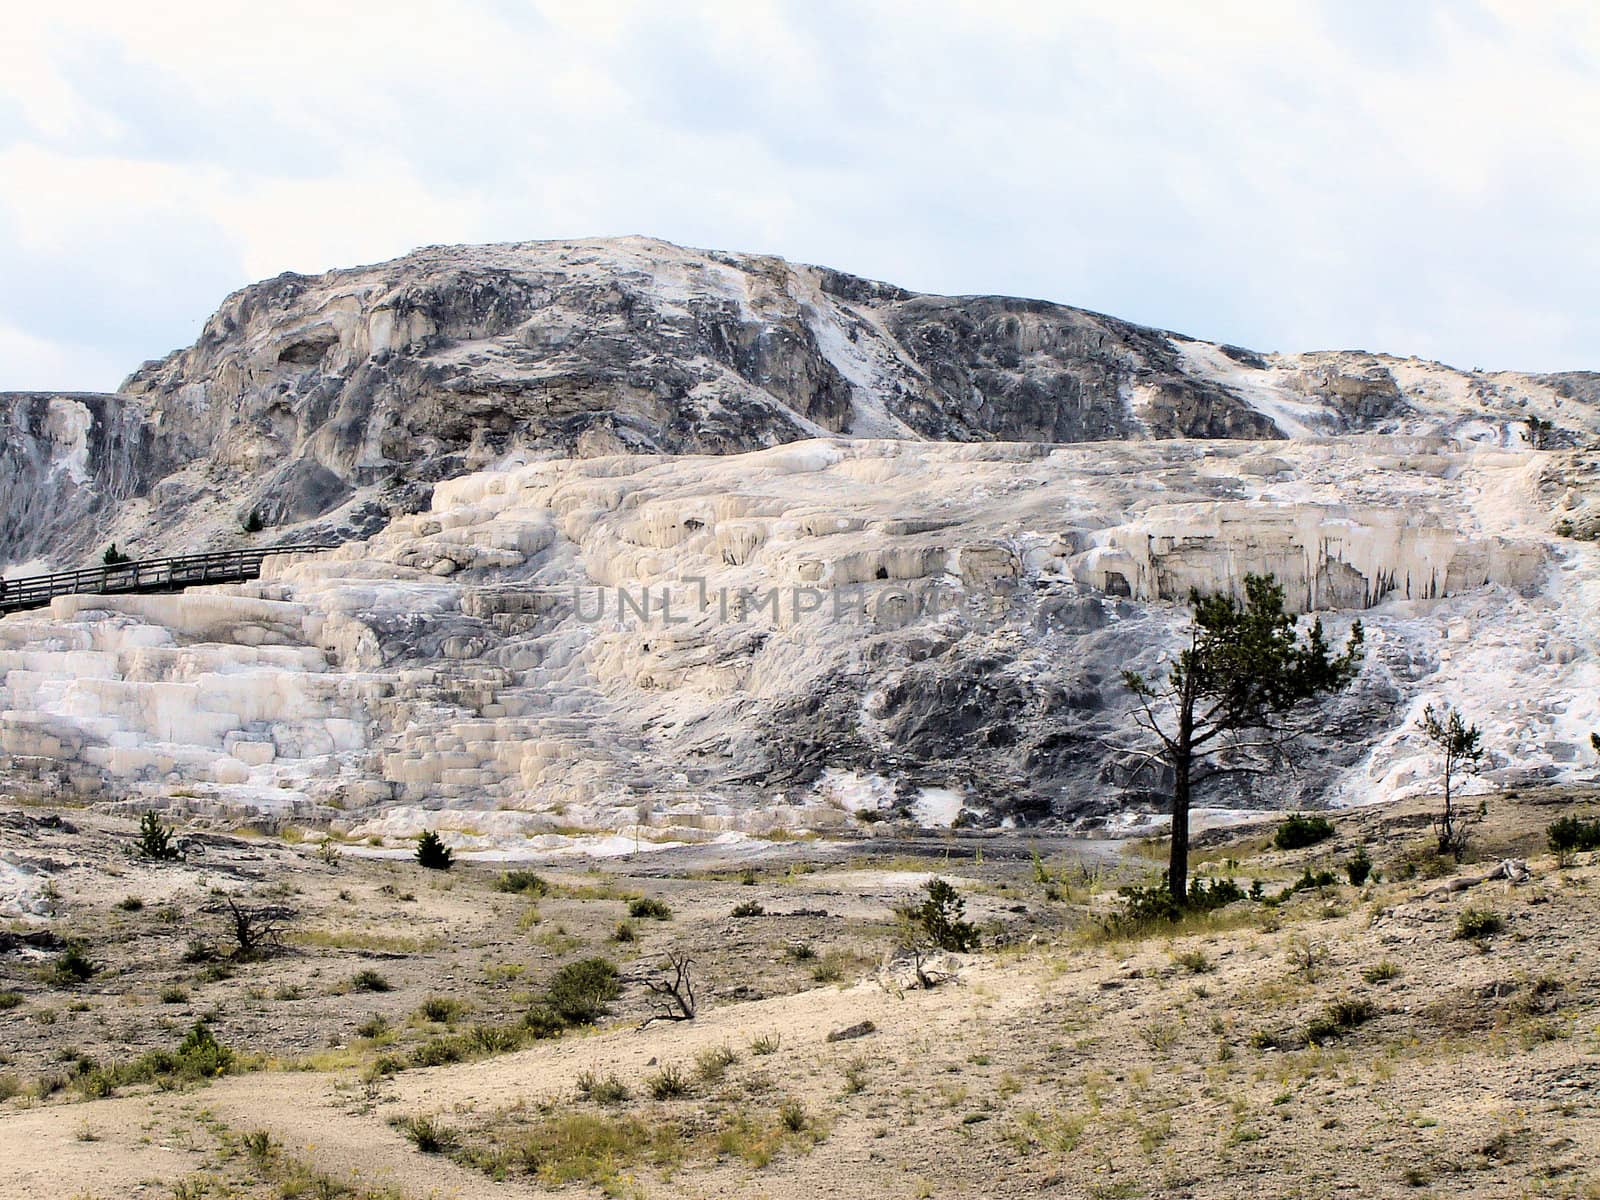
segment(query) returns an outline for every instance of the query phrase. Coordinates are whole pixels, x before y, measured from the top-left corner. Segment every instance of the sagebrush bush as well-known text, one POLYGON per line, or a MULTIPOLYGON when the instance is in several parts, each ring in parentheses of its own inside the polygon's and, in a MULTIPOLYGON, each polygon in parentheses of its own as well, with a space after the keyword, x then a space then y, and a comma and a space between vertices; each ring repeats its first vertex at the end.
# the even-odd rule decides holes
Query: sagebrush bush
POLYGON ((1474 940, 1488 937, 1501 931, 1504 926, 1504 920, 1499 914, 1491 910, 1476 908, 1466 908, 1458 916, 1455 937, 1461 940, 1474 940))
POLYGON ((1305 1032, 1306 1040, 1313 1045, 1322 1045, 1339 1038, 1350 1031, 1372 1019, 1376 1014, 1376 1008, 1370 1001, 1359 997, 1345 997, 1329 1003, 1321 1014, 1308 1022, 1305 1032))
POLYGON ((716 1083, 721 1081, 729 1067, 738 1061, 738 1055, 728 1045, 704 1048, 696 1056, 696 1076, 703 1081, 709 1083, 716 1083))
POLYGON ((89 958, 81 943, 70 943, 45 974, 48 982, 58 987, 72 987, 82 984, 100 972, 100 966, 89 958))
POLYGON ((396 1120, 395 1126, 420 1152, 430 1154, 447 1153, 459 1144, 459 1134, 432 1116, 409 1116, 396 1120))
POLYGON ((672 910, 666 903, 658 899, 646 897, 641 897, 630 902, 629 909, 629 916, 638 919, 669 920, 672 916, 672 910))
POLYGON ((1392 981, 1400 976, 1401 972, 1400 967, 1391 960, 1385 959, 1368 967, 1362 972, 1362 976, 1365 981, 1372 984, 1384 983, 1392 981))
POLYGON ((451 1023, 465 1011, 465 1006, 460 1000, 445 996, 431 996, 426 998, 418 1008, 418 1013, 428 1021, 447 1024, 451 1023))
POLYGON ((545 1001, 549 1009, 569 1024, 591 1024, 606 1014, 608 1004, 620 994, 620 977, 615 965, 604 958, 590 958, 567 964, 559 969, 546 988, 545 1001))
POLYGON ((668 1063, 646 1079, 646 1088, 653 1099, 660 1100, 680 1098, 688 1095, 690 1090, 689 1082, 680 1067, 668 1063))
POLYGON ((350 984, 351 989, 355 991, 379 993, 384 993, 392 990, 392 985, 382 974, 370 967, 357 972, 351 979, 350 984))
POLYGON ((621 1080, 613 1073, 601 1078, 592 1071, 587 1070, 580 1073, 576 1080, 576 1086, 579 1097, 584 1100, 600 1104, 611 1105, 624 1103, 631 1099, 631 1092, 621 1080))
POLYGON ((1203 974, 1215 970, 1215 965, 1202 950, 1196 949, 1175 954, 1173 960, 1176 964, 1193 974, 1203 974))
POLYGON ((496 890, 503 893, 521 894, 537 898, 548 896, 550 890, 549 885, 541 876, 531 870, 508 870, 501 874, 495 884, 496 890))

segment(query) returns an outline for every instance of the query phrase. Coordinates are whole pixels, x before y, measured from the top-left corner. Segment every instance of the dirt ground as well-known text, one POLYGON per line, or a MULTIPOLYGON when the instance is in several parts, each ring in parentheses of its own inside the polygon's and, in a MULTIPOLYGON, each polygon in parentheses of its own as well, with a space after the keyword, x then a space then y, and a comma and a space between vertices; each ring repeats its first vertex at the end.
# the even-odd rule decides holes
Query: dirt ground
POLYGON ((55 915, 10 923, 0 960, 0 1197, 510 1197, 530 1195, 1124 1197, 1521 1196, 1600 1197, 1595 1089, 1600 1088, 1600 862, 1592 852, 1558 864, 1543 830, 1558 815, 1592 813, 1594 796, 1566 791, 1491 797, 1465 864, 1431 854, 1427 815, 1420 807, 1333 813, 1334 837, 1300 850, 1272 847, 1273 818, 1204 835, 1200 867, 1264 896, 1126 934, 1106 931, 1119 884, 1153 880, 1160 846, 1093 847, 1044 839, 906 838, 848 845, 797 842, 537 870, 522 892, 501 891, 503 864, 459 863, 448 873, 346 851, 326 862, 312 841, 200 833, 188 859, 157 864, 130 856, 135 822, 86 810, 0 807, 6 852, 51 871, 55 915), (894 908, 921 899, 932 874, 954 883, 984 939, 979 952, 930 959, 928 988, 894 952, 904 938, 894 908), (620 991, 596 1022, 560 1032, 528 1025, 561 967, 598 956, 616 964, 620 991), (650 1022, 669 950, 692 959, 696 1019, 650 1022), (223 1074, 181 1074, 170 1061, 198 1022, 233 1055, 223 1074), (229 898, 280 926, 278 944, 241 959, 227 923, 229 898), (1379 879, 1351 886, 1344 866, 1364 846, 1379 879), (1527 861, 1527 880, 1484 879, 1506 857, 1527 861), (669 916, 628 915, 638 899, 663 901, 669 916))

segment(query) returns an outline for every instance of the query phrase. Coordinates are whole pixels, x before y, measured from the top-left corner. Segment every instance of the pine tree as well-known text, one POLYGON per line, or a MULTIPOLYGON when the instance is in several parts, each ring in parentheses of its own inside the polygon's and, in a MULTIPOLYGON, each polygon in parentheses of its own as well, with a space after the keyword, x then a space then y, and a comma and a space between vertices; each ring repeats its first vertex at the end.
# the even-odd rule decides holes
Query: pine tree
POLYGON ((1232 774, 1265 774, 1281 770, 1297 737, 1302 733, 1310 699, 1347 687, 1359 671, 1365 635, 1358 620, 1343 651, 1336 654, 1328 645, 1319 618, 1302 636, 1294 616, 1284 609, 1284 590, 1271 576, 1248 575, 1243 604, 1228 594, 1204 596, 1191 591, 1192 623, 1189 646, 1168 668, 1163 679, 1148 680, 1134 671, 1124 671, 1123 681, 1138 699, 1134 720, 1154 737, 1154 748, 1143 753, 1147 762, 1163 764, 1172 772, 1171 816, 1172 824, 1168 885, 1173 899, 1182 906, 1188 899, 1189 808, 1193 789, 1208 779, 1232 774))
POLYGON ((1451 854, 1459 861, 1467 846, 1469 815, 1454 804, 1455 781, 1462 774, 1477 771, 1484 753, 1481 743, 1481 731, 1477 725, 1468 725, 1457 708, 1449 707, 1441 714, 1428 704, 1416 727, 1437 747, 1443 757, 1442 770, 1445 808, 1434 820, 1439 852, 1451 854))
POLYGON ((136 845, 136 852, 142 857, 160 861, 176 860, 181 852, 171 844, 172 830, 162 825, 156 813, 152 811, 146 811, 141 818, 139 833, 136 845))
POLYGON ((442 840, 436 832, 428 830, 419 837, 415 853, 416 861, 425 868, 437 870, 449 870, 453 864, 453 852, 442 840))

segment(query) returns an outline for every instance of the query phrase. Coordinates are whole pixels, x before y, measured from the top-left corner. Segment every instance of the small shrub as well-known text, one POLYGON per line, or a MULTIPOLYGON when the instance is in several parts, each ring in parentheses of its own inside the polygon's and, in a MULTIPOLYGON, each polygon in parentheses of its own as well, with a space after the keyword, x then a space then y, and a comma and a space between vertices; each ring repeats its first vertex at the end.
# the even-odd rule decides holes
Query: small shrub
POLYGON ((730 915, 735 918, 747 918, 761 916, 765 914, 764 906, 757 901, 745 901, 735 906, 730 915))
POLYGON ((176 1073, 194 1078, 209 1078, 226 1074, 235 1065, 235 1054, 230 1048, 219 1042, 204 1021, 197 1021, 190 1029, 181 1043, 176 1054, 176 1073))
POLYGON ((1163 876, 1162 882, 1152 886, 1123 886, 1117 890, 1123 898, 1122 908, 1100 922, 1101 932, 1108 936, 1136 935, 1162 923, 1176 923, 1187 914, 1208 912, 1247 898, 1247 893, 1231 879, 1210 879, 1198 878, 1191 881, 1187 902, 1181 904, 1174 900, 1163 876))
POLYGON ((1401 969, 1393 961, 1385 959, 1368 967, 1362 972, 1362 976, 1365 981, 1371 984, 1387 983, 1396 979, 1401 975, 1401 969))
POLYGON ((258 1130, 246 1135, 241 1143, 252 1164, 259 1170, 266 1168, 277 1153, 277 1147, 269 1133, 264 1130, 258 1130))
POLYGON ((1567 856, 1574 852, 1600 849, 1600 818, 1584 820, 1570 814, 1555 821, 1547 829, 1547 839, 1550 849, 1559 856, 1567 856))
POLYGON ((1334 828, 1326 818, 1316 815, 1309 816, 1296 813, 1289 816, 1280 823, 1274 835, 1274 844, 1278 849, 1289 850, 1299 849, 1320 843, 1334 835, 1334 828))
POLYGON ((48 982, 57 987, 75 987, 85 982, 100 972, 100 967, 89 958, 81 944, 72 942, 52 965, 46 975, 48 982))
POLYGON ((1502 931, 1504 924, 1503 918, 1497 913, 1491 910, 1469 907, 1458 914, 1455 936, 1458 940, 1476 940, 1486 938, 1502 931))
POLYGON ((528 1036, 536 1040, 540 1040, 557 1037, 567 1028, 567 1022, 545 1004, 534 1005, 524 1017, 523 1024, 528 1036))
POLYGON ((539 898, 547 896, 550 890, 549 883, 534 871, 517 869, 504 872, 498 878, 495 885, 496 890, 503 893, 519 894, 539 898))
POLYGON ((465 1006, 460 1000, 445 996, 430 996, 423 1001, 417 1011, 425 1019, 433 1023, 452 1024, 465 1010, 465 1006))
POLYGON ((608 1075, 603 1078, 597 1076, 594 1072, 585 1070, 577 1076, 576 1087, 580 1098, 590 1102, 607 1105, 626 1103, 631 1097, 631 1092, 615 1074, 608 1075))
POLYGON ((847 1094, 858 1094, 864 1091, 870 1079, 869 1069, 870 1063, 864 1056, 857 1056, 849 1061, 844 1068, 844 1077, 847 1094))
POLYGON ((0 1011, 8 1011, 19 1007, 24 1001, 23 996, 18 992, 6 990, 8 991, 0 991, 0 1011))
POLYGON ((819 983, 836 983, 842 981, 855 967, 857 961, 853 955, 846 951, 838 949, 830 949, 813 963, 810 972, 812 979, 819 983))
POLYGON ((189 991, 180 985, 169 985, 162 988, 159 993, 160 1002, 164 1004, 179 1004, 186 1003, 189 998, 189 991))
POLYGON ((1196 949, 1179 953, 1174 956, 1174 962, 1192 974, 1203 974, 1215 970, 1215 965, 1202 950, 1196 949))
POLYGON ((758 1036, 752 1043, 752 1053, 758 1056, 768 1056, 776 1053, 781 1046, 781 1035, 775 1032, 758 1036))
POLYGON ((778 1120, 782 1127, 790 1133, 801 1133, 810 1125, 810 1117, 802 1103, 794 1098, 783 1102, 778 1111, 778 1120))
POLYGON ((608 1004, 620 994, 620 976, 614 964, 603 958, 591 958, 564 965, 553 977, 546 989, 545 1000, 550 1009, 569 1024, 591 1024, 606 1014, 608 1004))
POLYGON ((382 974, 374 969, 368 968, 356 973, 350 980, 350 987, 352 991, 362 992, 385 993, 392 990, 392 985, 382 974))
POLYGON ((432 1116, 409 1116, 397 1120, 394 1125, 410 1143, 419 1151, 426 1154, 443 1154, 455 1149, 459 1142, 459 1137, 456 1132, 432 1116))
POLYGON ((460 1062, 468 1057, 468 1048, 463 1039, 456 1037, 442 1037, 432 1039, 414 1048, 411 1053, 411 1064, 418 1067, 436 1067, 460 1062))
POLYGON ((1344 869, 1350 884, 1356 887, 1363 886, 1371 876, 1373 864, 1365 848, 1361 847, 1357 849, 1356 853, 1344 863, 1344 869))
POLYGON ((718 1083, 724 1078, 727 1068, 738 1061, 738 1055, 729 1047, 725 1045, 718 1047, 709 1047, 697 1053, 695 1074, 702 1081, 708 1083, 718 1083))
POLYGON ((501 1026, 486 1024, 480 1024, 475 1026, 466 1034, 466 1044, 473 1053, 483 1055, 508 1053, 521 1047, 526 1033, 525 1026, 501 1026))
POLYGON ((1281 904, 1290 899, 1299 892, 1308 891, 1318 891, 1336 885, 1337 879, 1331 872, 1324 870, 1314 872, 1308 867, 1303 870, 1301 877, 1280 891, 1276 896, 1269 898, 1268 904, 1281 904))
POLYGON ((259 509, 252 509, 242 523, 242 531, 247 534, 261 533, 264 527, 264 522, 259 509))
POLYGON ((454 865, 453 851, 446 845, 435 831, 428 830, 418 837, 415 853, 415 858, 419 865, 425 868, 435 870, 448 870, 454 865))
POLYGON ((636 941, 637 935, 635 928, 630 921, 624 920, 617 923, 612 935, 612 941, 619 943, 632 943, 636 941))
POLYGON ((1309 1022, 1306 1031, 1307 1042, 1320 1045, 1336 1039, 1373 1018, 1376 1014, 1375 1006, 1368 1000, 1358 997, 1345 997, 1328 1004, 1321 1015, 1309 1022))
POLYGON ((407 1060, 396 1055, 381 1055, 370 1065, 363 1076, 370 1081, 398 1073, 406 1069, 408 1064, 407 1060))
POLYGON ((642 897, 632 900, 629 906, 629 916, 638 919, 669 920, 672 916, 672 909, 664 902, 656 898, 642 897))
POLYGON ((646 1088, 653 1099, 662 1100, 681 1098, 687 1096, 690 1090, 689 1083, 680 1068, 673 1064, 667 1064, 646 1079, 646 1088))
POLYGON ((129 896, 117 902, 116 907, 120 910, 127 912, 136 912, 141 911, 144 907, 144 903, 141 898, 134 896, 129 896))
POLYGON ((785 946, 784 950, 785 956, 795 962, 806 962, 814 960, 817 956, 814 947, 808 942, 794 942, 785 946))
POLYGON ((171 861, 179 858, 179 851, 172 843, 173 830, 162 825, 156 813, 148 810, 141 818, 138 836, 135 845, 135 852, 141 857, 157 861, 171 861))
POLYGON ((358 1036, 368 1039, 375 1039, 381 1037, 389 1031, 389 1021, 383 1015, 374 1015, 361 1023, 356 1030, 358 1036))

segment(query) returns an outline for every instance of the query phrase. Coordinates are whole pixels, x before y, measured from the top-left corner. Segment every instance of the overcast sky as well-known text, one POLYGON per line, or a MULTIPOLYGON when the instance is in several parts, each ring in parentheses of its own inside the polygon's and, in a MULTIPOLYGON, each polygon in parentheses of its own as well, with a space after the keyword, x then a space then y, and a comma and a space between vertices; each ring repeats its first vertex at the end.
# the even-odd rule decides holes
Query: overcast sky
POLYGON ((695 246, 777 253, 928 291, 1030 294, 1259 349, 1366 348, 1480 366, 1548 370, 1600 367, 1600 5, 1549 0, 1369 0, 1125 3, 982 0, 606 3, 602 0, 83 2, 7 6, 0 68, 0 388, 111 389, 140 362, 190 342, 226 292, 261 277, 383 260, 422 244, 644 233, 695 246))

